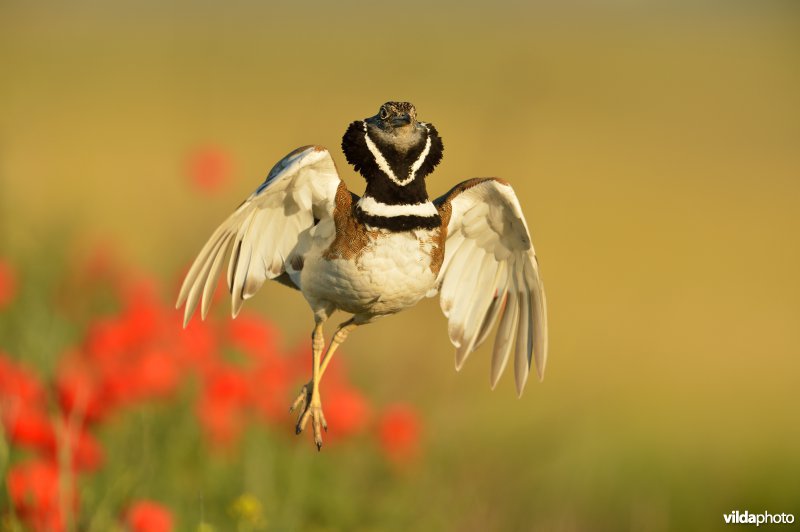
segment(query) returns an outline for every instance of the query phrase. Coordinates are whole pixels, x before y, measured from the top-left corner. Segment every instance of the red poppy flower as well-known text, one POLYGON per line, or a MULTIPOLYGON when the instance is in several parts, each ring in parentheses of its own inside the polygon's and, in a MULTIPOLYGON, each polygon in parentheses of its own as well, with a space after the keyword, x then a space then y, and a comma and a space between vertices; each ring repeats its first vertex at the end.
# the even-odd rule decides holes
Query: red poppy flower
POLYGON ((262 359, 274 357, 277 350, 276 346, 278 338, 278 332, 269 322, 249 314, 243 314, 228 322, 227 334, 233 346, 241 350, 250 357, 257 359, 262 359))
POLYGON ((220 402, 241 405, 246 404, 251 396, 246 374, 239 369, 225 366, 218 368, 212 375, 208 376, 205 384, 204 395, 214 402, 220 402))
POLYGON ((412 458, 418 453, 421 428, 417 414, 411 407, 401 404, 396 404, 388 407, 382 415, 378 423, 379 440, 384 451, 389 458, 395 461, 402 461, 412 458))
POLYGON ((221 367, 207 378, 197 404, 197 413, 200 421, 212 442, 217 445, 226 446, 236 442, 243 428, 246 407, 251 396, 250 389, 245 374, 233 368, 221 367))
POLYGON ((167 508, 160 504, 152 501, 144 500, 136 502, 130 506, 125 515, 125 524, 131 532, 170 532, 173 528, 173 518, 171 513, 167 508))
POLYGON ((125 310, 121 318, 126 330, 129 347, 140 346, 157 339, 163 322, 162 317, 163 310, 156 294, 156 289, 152 282, 141 278, 135 282, 131 282, 125 289, 123 295, 125 310))
MULTIPOLYGON (((69 441, 60 441, 59 445, 68 445, 72 460, 71 465, 73 471, 89 473, 95 471, 100 468, 104 461, 104 452, 98 441, 86 430, 82 428, 74 429, 68 432, 65 427, 59 433, 62 437, 66 436, 69 441)), ((54 452, 50 458, 55 461, 59 458, 54 452)))
MULTIPOLYGON (((48 461, 30 461, 13 466, 7 475, 7 483, 10 499, 17 515, 31 530, 46 532, 60 531, 65 529, 65 520, 60 502, 59 483, 59 471, 57 465, 48 461)), ((77 493, 73 486, 71 490, 73 501, 73 509, 77 508, 77 493)))
POLYGON ((28 403, 18 403, 14 405, 8 404, 2 409, 2 420, 6 433, 13 444, 18 446, 31 448, 49 452, 56 448, 56 435, 51 421, 47 415, 34 406, 28 403))
POLYGON ((222 149, 212 146, 206 146, 194 150, 189 156, 187 163, 188 176, 194 187, 202 192, 210 193, 216 191, 230 179, 232 163, 229 157, 222 149))
POLYGON ((217 357, 219 346, 218 337, 212 324, 207 321, 203 321, 196 319, 191 320, 185 329, 182 328, 182 314, 179 318, 175 312, 173 323, 174 331, 176 335, 172 344, 173 355, 187 365, 204 374, 209 372, 218 365, 217 357))
POLYGON ((129 342, 129 337, 124 323, 119 318, 98 318, 90 325, 86 335, 84 344, 87 355, 96 362, 103 365, 109 362, 118 360, 126 351, 130 347, 129 342))
POLYGON ((345 437, 359 433, 366 427, 370 419, 370 408, 364 396, 356 390, 341 384, 327 386, 323 379, 322 397, 324 414, 330 428, 329 437, 345 437))
POLYGON ((2 259, 0 259, 0 310, 1 310, 8 306, 13 299, 16 293, 16 275, 9 263, 2 259))
POLYGON ((16 363, 0 351, 0 399, 4 399, 5 401, 18 402, 29 404, 43 404, 45 397, 45 390, 37 375, 30 371, 22 365, 16 363))
POLYGON ((176 358, 171 353, 156 349, 150 349, 138 355, 136 363, 128 376, 136 390, 136 395, 141 398, 160 397, 167 397, 175 391, 178 385, 180 376, 176 358))
POLYGON ((139 398, 139 393, 137 389, 137 383, 131 379, 129 372, 130 368, 124 367, 120 364, 115 370, 108 371, 102 376, 100 386, 100 396, 105 406, 106 411, 110 413, 120 408, 131 405, 139 398))
POLYGON ((55 386, 59 404, 64 415, 76 417, 86 422, 95 422, 103 418, 107 411, 108 405, 100 395, 100 385, 95 370, 89 365, 76 353, 62 355, 62 361, 55 379, 55 386))
POLYGON ((216 402, 207 398, 201 398, 196 409, 199 420, 208 438, 213 445, 219 447, 227 447, 233 445, 239 438, 244 427, 244 416, 242 410, 232 403, 216 402))
POLYGON ((296 380, 291 372, 292 368, 290 361, 283 356, 264 361, 253 369, 249 377, 249 385, 251 389, 251 400, 254 408, 265 420, 273 422, 283 422, 290 418, 287 407, 292 388, 296 380))

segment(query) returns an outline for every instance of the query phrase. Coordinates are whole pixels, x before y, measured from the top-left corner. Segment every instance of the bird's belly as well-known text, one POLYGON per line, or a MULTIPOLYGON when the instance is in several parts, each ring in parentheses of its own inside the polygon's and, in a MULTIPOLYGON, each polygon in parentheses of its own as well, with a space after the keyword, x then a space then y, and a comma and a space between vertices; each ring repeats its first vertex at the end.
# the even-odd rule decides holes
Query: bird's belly
POLYGON ((416 304, 434 286, 436 277, 431 268, 431 239, 428 231, 413 231, 398 233, 382 233, 376 237, 353 258, 325 258, 322 253, 308 258, 302 273, 302 285, 304 294, 309 298, 329 302, 341 310, 355 314, 391 314, 416 304))

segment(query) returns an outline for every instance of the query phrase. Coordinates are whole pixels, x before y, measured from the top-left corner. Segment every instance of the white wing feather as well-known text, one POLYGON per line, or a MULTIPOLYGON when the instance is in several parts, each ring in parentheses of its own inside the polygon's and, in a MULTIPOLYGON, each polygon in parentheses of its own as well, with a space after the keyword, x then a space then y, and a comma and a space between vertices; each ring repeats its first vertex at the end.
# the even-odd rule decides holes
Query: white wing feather
POLYGON ((442 213, 450 210, 444 260, 437 283, 440 289, 440 305, 448 321, 448 330, 451 341, 456 348, 456 368, 460 369, 468 356, 484 341, 499 320, 491 363, 491 384, 494 389, 513 351, 517 392, 522 394, 532 362, 541 380, 544 373, 548 347, 545 296, 531 239, 519 202, 510 185, 497 179, 476 179, 463 182, 435 202, 442 213))
POLYGON ((197 305, 201 300, 201 317, 205 319, 226 254, 231 250, 227 278, 232 300, 232 316, 237 316, 244 300, 252 297, 267 279, 274 279, 286 271, 285 263, 303 233, 313 227, 315 219, 320 220, 332 217, 336 191, 340 181, 333 161, 328 151, 318 146, 310 146, 294 150, 275 165, 264 182, 216 230, 197 256, 182 285, 176 307, 185 304, 184 325, 189 321, 197 305))

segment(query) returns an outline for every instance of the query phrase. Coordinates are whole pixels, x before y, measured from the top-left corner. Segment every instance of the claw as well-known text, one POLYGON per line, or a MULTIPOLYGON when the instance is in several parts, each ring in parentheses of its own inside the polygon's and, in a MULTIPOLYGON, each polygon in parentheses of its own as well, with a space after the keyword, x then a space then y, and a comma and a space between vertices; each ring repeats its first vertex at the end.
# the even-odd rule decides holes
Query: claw
POLYGON ((298 418, 297 429, 298 433, 304 430, 307 423, 312 410, 310 407, 306 407, 305 411, 301 415, 299 419, 298 418))
MULTIPOLYGON (((315 415, 312 423, 313 427, 314 437, 314 441, 320 451, 322 443, 321 424, 319 418, 320 417, 315 415)), ((317 411, 321 413, 321 410, 317 411)))
POLYGON ((304 385, 299 394, 290 407, 289 412, 291 413, 298 409, 304 411, 310 402, 309 385, 304 385))
POLYGON ((301 434, 307 425, 310 418, 312 423, 314 442, 319 452, 321 451, 322 443, 322 430, 328 431, 327 422, 323 413, 321 404, 318 396, 314 394, 312 385, 309 383, 303 387, 300 393, 290 408, 290 412, 300 411, 295 429, 297 435, 301 434))

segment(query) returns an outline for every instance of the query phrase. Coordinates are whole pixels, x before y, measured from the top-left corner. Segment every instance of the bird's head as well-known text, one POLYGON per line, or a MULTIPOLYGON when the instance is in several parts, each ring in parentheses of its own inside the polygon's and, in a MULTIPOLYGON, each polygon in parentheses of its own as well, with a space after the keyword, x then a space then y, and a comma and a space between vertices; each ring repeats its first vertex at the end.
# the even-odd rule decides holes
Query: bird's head
POLYGON ((383 104, 375 115, 362 120, 351 123, 343 138, 342 148, 349 163, 364 176, 368 183, 386 180, 389 187, 405 187, 415 182, 421 182, 441 160, 443 148, 441 139, 432 124, 418 121, 415 105, 407 102, 390 101, 383 104))
POLYGON ((412 134, 417 130, 418 124, 416 118, 416 108, 409 102, 387 102, 380 107, 378 114, 366 120, 367 122, 376 126, 386 132, 394 133, 397 135, 405 135, 412 134))

